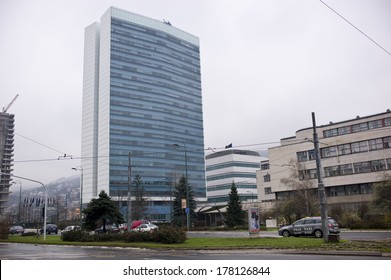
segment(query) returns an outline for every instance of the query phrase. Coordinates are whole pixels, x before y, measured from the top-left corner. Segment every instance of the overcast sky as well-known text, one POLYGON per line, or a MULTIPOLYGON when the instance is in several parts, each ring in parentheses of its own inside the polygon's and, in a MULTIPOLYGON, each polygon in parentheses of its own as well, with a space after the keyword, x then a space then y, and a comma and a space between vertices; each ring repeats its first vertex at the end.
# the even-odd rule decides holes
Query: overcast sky
MULTIPOLYGON (((71 168, 80 165, 80 160, 57 159, 65 153, 74 157, 80 156, 81 141, 82 75, 83 67, 84 27, 99 20, 109 7, 113 6, 159 20, 169 20, 171 24, 200 38, 205 147, 221 148, 232 142, 233 146, 257 150, 268 148, 264 143, 277 142, 282 138, 294 135, 297 130, 312 126, 311 113, 315 111, 318 125, 384 112, 391 107, 391 56, 319 1, 315 0, 283 0, 225 1, 221 0, 173 1, 128 0, 118 1, 88 0, 66 0, 62 1, 42 0, 0 0, 0 108, 4 107, 19 93, 18 98, 8 112, 15 114, 15 157, 14 174, 48 183, 62 177, 72 176, 76 174, 71 168)), ((323 0, 389 52, 391 52, 391 0, 323 0)))

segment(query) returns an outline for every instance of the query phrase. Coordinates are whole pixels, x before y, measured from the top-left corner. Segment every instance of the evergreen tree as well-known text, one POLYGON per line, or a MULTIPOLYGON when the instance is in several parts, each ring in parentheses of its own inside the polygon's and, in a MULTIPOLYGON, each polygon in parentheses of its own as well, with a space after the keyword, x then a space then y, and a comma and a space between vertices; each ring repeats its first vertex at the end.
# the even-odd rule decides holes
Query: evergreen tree
POLYGON ((229 201, 227 207, 226 220, 226 224, 228 227, 232 227, 239 226, 244 224, 244 212, 242 208, 242 204, 239 197, 235 183, 233 181, 231 188, 231 190, 229 194, 229 201))
POLYGON ((147 203, 145 197, 145 191, 141 177, 138 175, 136 175, 133 182, 132 187, 133 188, 132 193, 135 199, 132 203, 132 219, 135 220, 140 220, 145 218, 145 213, 147 209, 147 203))
POLYGON ((182 175, 177 183, 176 182, 175 189, 173 195, 174 196, 173 205, 173 215, 172 220, 173 224, 183 227, 188 224, 187 223, 186 209, 182 209, 182 199, 186 200, 186 196, 187 188, 189 191, 189 206, 187 206, 190 210, 190 220, 194 222, 197 217, 195 212, 196 206, 196 202, 194 198, 193 192, 190 185, 189 185, 186 177, 182 175))
POLYGON ((85 210, 82 211, 85 216, 85 221, 84 228, 89 230, 93 230, 101 223, 103 227, 103 231, 106 232, 106 223, 123 223, 124 221, 120 213, 115 204, 108 195, 105 191, 101 191, 98 198, 93 198, 85 210))

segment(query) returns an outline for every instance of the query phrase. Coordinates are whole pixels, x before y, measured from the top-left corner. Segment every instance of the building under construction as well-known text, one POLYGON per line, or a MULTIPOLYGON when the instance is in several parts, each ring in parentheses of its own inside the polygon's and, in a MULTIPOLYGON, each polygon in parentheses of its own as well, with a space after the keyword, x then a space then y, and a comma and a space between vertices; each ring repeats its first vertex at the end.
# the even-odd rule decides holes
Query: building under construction
POLYGON ((14 115, 6 112, 18 96, 18 94, 8 106, 4 107, 0 115, 0 168, 1 172, 0 183, 0 213, 2 218, 6 203, 8 200, 9 193, 9 189, 11 185, 13 166, 14 139, 14 115))
POLYGON ((1 170, 0 193, 0 213, 2 214, 5 207, 6 202, 8 201, 9 189, 11 185, 11 177, 13 164, 14 138, 14 115, 6 113, 0 113, 0 156, 1 170))

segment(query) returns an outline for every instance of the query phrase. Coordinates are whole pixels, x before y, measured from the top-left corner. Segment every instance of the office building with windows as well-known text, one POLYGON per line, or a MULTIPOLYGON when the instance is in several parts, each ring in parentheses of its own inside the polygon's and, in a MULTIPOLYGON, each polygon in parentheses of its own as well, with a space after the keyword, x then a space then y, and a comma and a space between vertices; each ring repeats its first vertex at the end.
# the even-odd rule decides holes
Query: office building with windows
MULTIPOLYGON (((387 112, 348 120, 316 127, 319 137, 320 153, 323 178, 327 199, 327 204, 332 207, 337 205, 345 207, 357 207, 371 202, 373 191, 373 184, 382 180, 385 174, 391 175, 391 113, 388 109, 387 112)), ((258 194, 263 209, 271 209, 276 201, 289 196, 292 190, 280 181, 284 178, 289 178, 293 172, 297 172, 298 180, 311 180, 315 189, 317 185, 317 174, 313 136, 313 127, 298 130, 295 136, 281 139, 281 146, 269 148, 269 161, 262 162, 261 169, 257 173, 258 194)))
POLYGON ((226 206, 229 200, 229 195, 233 183, 235 183, 240 198, 244 205, 248 205, 256 203, 257 199, 257 194, 256 173, 260 168, 260 162, 267 158, 261 157, 259 153, 255 151, 234 149, 229 149, 213 153, 206 156, 207 197, 207 204, 210 206, 226 206))
POLYGON ((13 164, 14 138, 14 114, 2 113, 1 111, 0 116, 0 165, 1 176, 0 183, 0 210, 1 218, 3 218, 3 214, 6 207, 6 203, 8 202, 8 198, 10 193, 9 189, 11 185, 12 178, 13 164))
POLYGON ((156 220, 169 220, 174 184, 181 175, 187 175, 196 200, 206 200, 203 118, 202 106, 199 38, 175 27, 169 21, 160 21, 112 7, 106 11, 99 23, 94 23, 85 28, 82 134, 83 202, 87 203, 98 195, 101 190, 108 192, 110 196, 125 208, 129 185, 129 173, 132 182, 137 174, 142 179, 148 206, 144 218, 156 220))

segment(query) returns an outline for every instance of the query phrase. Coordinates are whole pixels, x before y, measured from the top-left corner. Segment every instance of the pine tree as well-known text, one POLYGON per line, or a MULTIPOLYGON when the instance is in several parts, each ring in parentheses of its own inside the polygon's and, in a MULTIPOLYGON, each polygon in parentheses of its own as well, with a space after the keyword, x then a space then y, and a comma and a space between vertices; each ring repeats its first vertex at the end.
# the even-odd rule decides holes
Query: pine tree
POLYGON ((244 212, 242 208, 242 204, 239 197, 235 183, 233 181, 231 188, 231 190, 229 194, 229 201, 227 207, 226 220, 226 224, 228 227, 232 227, 239 226, 244 224, 244 212))
POLYGON ((124 221, 120 213, 115 204, 108 195, 105 191, 101 191, 98 198, 93 198, 86 208, 83 212, 85 216, 85 221, 84 228, 91 230, 93 230, 97 227, 100 222, 103 227, 103 231, 106 232, 106 223, 123 223, 124 221))
POLYGON ((190 220, 193 221, 198 217, 195 212, 196 206, 196 202, 194 198, 193 192, 190 185, 189 185, 186 176, 181 176, 179 180, 176 184, 173 196, 174 196, 173 207, 173 214, 172 221, 175 225, 183 227, 187 225, 187 221, 186 210, 182 208, 182 200, 185 199, 186 201, 186 192, 188 187, 189 193, 189 200, 190 216, 190 220))
POLYGON ((136 175, 133 182, 132 186, 133 190, 132 191, 135 199, 132 203, 132 219, 135 220, 140 220, 145 218, 145 213, 147 209, 147 203, 145 197, 145 191, 141 177, 138 175, 136 175))

